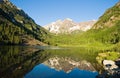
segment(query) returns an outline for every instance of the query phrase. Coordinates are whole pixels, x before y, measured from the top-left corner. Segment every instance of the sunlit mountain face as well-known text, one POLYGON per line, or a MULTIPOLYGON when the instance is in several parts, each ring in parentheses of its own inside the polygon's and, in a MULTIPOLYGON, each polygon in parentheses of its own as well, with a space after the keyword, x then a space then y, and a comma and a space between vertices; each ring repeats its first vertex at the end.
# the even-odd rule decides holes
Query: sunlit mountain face
POLYGON ((67 18, 63 20, 57 20, 56 22, 52 22, 52 23, 44 26, 44 28, 48 30, 52 33, 60 34, 63 33, 61 34, 67 33, 71 33, 77 31, 82 31, 80 32, 85 31, 86 31, 92 28, 92 27, 96 22, 96 20, 94 20, 83 22, 77 23, 72 20, 73 19, 67 18))

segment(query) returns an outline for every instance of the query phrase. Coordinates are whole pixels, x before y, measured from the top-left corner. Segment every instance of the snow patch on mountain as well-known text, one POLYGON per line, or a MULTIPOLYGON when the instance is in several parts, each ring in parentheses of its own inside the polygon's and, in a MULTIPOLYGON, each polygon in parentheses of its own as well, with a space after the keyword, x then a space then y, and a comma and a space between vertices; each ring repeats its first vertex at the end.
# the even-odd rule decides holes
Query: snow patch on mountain
POLYGON ((86 31, 92 28, 92 27, 96 22, 96 20, 93 20, 79 23, 74 22, 72 19, 68 18, 64 19, 63 21, 61 20, 57 20, 56 22, 52 22, 52 23, 44 26, 44 28, 48 30, 52 33, 57 33, 55 34, 62 33, 69 33, 73 32, 77 30, 82 31, 86 31))

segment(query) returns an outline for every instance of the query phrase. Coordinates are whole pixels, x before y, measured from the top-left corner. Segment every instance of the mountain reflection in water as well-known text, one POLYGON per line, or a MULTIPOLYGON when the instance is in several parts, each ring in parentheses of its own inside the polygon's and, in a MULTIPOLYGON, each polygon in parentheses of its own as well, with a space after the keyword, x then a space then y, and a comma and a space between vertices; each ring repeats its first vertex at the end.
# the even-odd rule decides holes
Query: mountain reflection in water
POLYGON ((39 64, 41 65, 38 65, 30 72, 26 75, 25 74, 25 78, 95 78, 98 73, 96 72, 89 71, 85 70, 81 70, 78 68, 71 69, 73 70, 71 71, 68 73, 67 73, 62 70, 60 70, 58 71, 53 68, 51 68, 43 64, 39 64))
POLYGON ((27 74, 26 73, 25 78, 95 78, 98 73, 97 73, 95 69, 92 65, 92 64, 86 61, 86 60, 81 61, 77 61, 70 59, 72 58, 64 57, 66 58, 60 57, 62 58, 57 57, 53 57, 49 59, 41 64, 40 64, 35 67, 34 68, 34 69, 27 74))
POLYGON ((0 78, 74 78, 78 77, 83 78, 95 78, 95 77, 98 73, 96 72, 95 59, 96 53, 90 50, 86 50, 82 48, 72 48, 68 49, 52 47, 44 47, 39 46, 35 47, 19 46, 0 46, 0 78))

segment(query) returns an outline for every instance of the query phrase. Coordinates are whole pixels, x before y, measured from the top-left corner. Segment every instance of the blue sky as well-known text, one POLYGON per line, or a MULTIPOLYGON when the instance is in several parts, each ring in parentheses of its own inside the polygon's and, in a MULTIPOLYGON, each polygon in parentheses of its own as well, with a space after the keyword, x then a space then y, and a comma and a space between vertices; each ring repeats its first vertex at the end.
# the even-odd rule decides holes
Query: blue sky
POLYGON ((59 19, 71 18, 72 19, 76 22, 88 21, 89 20, 97 19, 109 8, 116 4, 119 0, 9 0, 13 3, 18 7, 24 10, 28 15, 34 19, 36 23, 42 26, 50 23, 55 21, 59 19))

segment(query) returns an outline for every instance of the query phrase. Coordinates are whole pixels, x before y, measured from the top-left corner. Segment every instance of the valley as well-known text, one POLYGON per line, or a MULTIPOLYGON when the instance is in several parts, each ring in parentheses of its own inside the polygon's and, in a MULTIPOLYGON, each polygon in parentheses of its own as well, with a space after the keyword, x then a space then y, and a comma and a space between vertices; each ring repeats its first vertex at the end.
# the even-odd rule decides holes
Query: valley
MULTIPOLYGON (((77 74, 80 78, 83 75, 78 75, 83 72, 84 76, 85 77, 89 77, 89 75, 93 78, 100 76, 98 75, 105 71, 104 70, 102 65, 102 61, 106 60, 110 60, 115 61, 120 59, 120 1, 117 3, 112 7, 106 10, 104 14, 97 20, 92 20, 81 22, 74 22, 71 18, 67 18, 63 20, 58 20, 44 26, 39 25, 26 13, 21 9, 16 6, 11 2, 8 0, 0 0, 0 56, 1 54, 0 61, 0 75, 4 78, 37 78, 41 77, 45 78, 54 77, 60 77, 64 78, 71 77, 75 77, 76 75, 74 74, 79 73, 77 74), (46 75, 46 76, 42 74, 43 73, 47 74, 46 75), (40 74, 37 72, 36 71, 40 71, 40 74), (35 73, 36 75, 33 74, 35 73)), ((112 75, 108 73, 105 77, 109 76, 110 77, 114 76, 114 74, 112 74, 112 75)), ((119 66, 118 69, 120 69, 119 66)))
POLYGON ((51 43, 51 44, 61 46, 81 46, 85 47, 84 46, 88 48, 91 47, 96 47, 102 50, 102 49, 107 50, 116 50, 114 51, 118 50, 119 52, 119 48, 118 48, 120 45, 120 31, 119 33, 120 27, 119 13, 119 9, 120 3, 117 3, 116 5, 106 11, 103 16, 101 16, 97 22, 92 26, 94 27, 91 27, 91 29, 85 32, 80 32, 74 33, 74 32, 70 34, 67 34, 63 33, 65 34, 62 33, 51 36, 54 37, 50 39, 51 43), (112 20, 110 19, 111 17, 112 19, 112 20), (106 25, 107 24, 109 25, 106 25))

